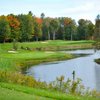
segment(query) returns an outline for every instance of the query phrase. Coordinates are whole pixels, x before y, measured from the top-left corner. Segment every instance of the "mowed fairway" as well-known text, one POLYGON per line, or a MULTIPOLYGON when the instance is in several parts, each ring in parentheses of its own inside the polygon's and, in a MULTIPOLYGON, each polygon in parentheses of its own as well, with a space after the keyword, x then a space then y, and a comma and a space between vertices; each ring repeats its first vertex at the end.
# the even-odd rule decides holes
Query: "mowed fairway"
MULTIPOLYGON (((91 48, 93 43, 95 42, 91 40, 87 40, 75 41, 70 41, 56 40, 51 41, 53 40, 48 40, 50 41, 46 41, 32 42, 28 42, 18 43, 17 46, 18 44, 18 48, 19 50, 22 46, 24 48, 29 47, 29 48, 34 50, 36 48, 40 48, 44 50, 47 50, 45 49, 50 50, 59 50, 59 47, 61 50, 61 47, 63 51, 64 48, 69 49, 74 49, 81 48, 79 49, 84 48, 91 48)), ((7 43, 3 44, 0 44, 0 51, 5 52, 3 51, 11 50, 13 46, 13 43, 7 43)))
POLYGON ((9 52, 13 50, 12 49, 13 44, 11 43, 0 44, 0 68, 1 70, 14 71, 19 71, 24 67, 33 65, 38 64, 44 62, 59 60, 70 59, 74 57, 70 54, 61 53, 55 50, 66 49, 71 49, 69 48, 73 49, 80 48, 80 49, 84 47, 87 48, 88 46, 88 48, 92 47, 92 45, 93 41, 64 41, 58 40, 56 41, 48 41, 38 42, 20 43, 16 44, 18 45, 18 50, 14 52, 9 52), (31 49, 29 50, 25 50, 26 47, 27 49, 27 47, 31 49), (37 48, 41 48, 41 50, 37 50, 37 48), (21 49, 22 46, 25 49, 21 49), (50 51, 51 50, 53 51, 50 51))
POLYGON ((0 56, 0 68, 1 70, 16 71, 20 70, 21 67, 27 67, 25 66, 30 65, 34 64, 33 65, 41 63, 46 61, 46 62, 58 60, 69 59, 73 57, 71 54, 60 53, 56 52, 49 52, 35 51, 18 51, 15 53, 7 53, 9 52, 5 53, 1 53, 0 56))

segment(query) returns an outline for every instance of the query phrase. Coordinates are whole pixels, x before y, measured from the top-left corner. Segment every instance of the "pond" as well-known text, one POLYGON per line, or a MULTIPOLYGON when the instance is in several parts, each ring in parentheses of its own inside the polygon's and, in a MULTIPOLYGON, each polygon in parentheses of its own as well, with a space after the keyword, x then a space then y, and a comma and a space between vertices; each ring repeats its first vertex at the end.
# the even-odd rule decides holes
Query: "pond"
POLYGON ((30 68, 26 71, 27 75, 29 75, 34 76, 37 80, 46 81, 47 83, 56 80, 56 77, 60 77, 61 75, 65 76, 66 81, 68 78, 72 79, 72 74, 73 70, 75 70, 76 76, 76 78, 78 78, 82 79, 82 83, 85 87, 89 87, 91 89, 95 89, 99 91, 100 91, 100 65, 95 63, 93 59, 100 58, 100 51, 93 52, 95 51, 92 49, 90 49, 86 50, 81 50, 65 51, 61 51, 63 52, 70 53, 78 55, 83 54, 89 54, 86 56, 84 56, 68 60, 64 61, 60 61, 51 63, 46 63, 34 66, 30 68))

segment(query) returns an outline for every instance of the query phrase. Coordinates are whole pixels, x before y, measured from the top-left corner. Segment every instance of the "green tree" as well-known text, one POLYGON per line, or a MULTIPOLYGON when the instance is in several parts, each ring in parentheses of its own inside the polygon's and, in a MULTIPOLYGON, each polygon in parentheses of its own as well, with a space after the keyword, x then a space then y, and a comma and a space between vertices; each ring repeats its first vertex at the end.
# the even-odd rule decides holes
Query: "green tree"
POLYGON ((30 41, 30 40, 34 35, 34 20, 31 12, 30 12, 26 15, 22 15, 24 14, 18 15, 18 19, 20 20, 20 40, 23 41, 30 41))
POLYGON ((45 18, 45 14, 43 13, 41 13, 41 17, 40 15, 42 22, 42 40, 46 39, 45 30, 46 29, 45 24, 45 20, 44 22, 45 18))
POLYGON ((58 26, 59 24, 57 19, 52 19, 50 23, 50 27, 52 32, 53 32, 53 40, 57 39, 56 38, 56 33, 58 29, 58 26))
POLYGON ((96 49, 100 49, 100 15, 97 15, 96 21, 95 24, 95 33, 94 34, 95 46, 96 49))
POLYGON ((100 15, 97 15, 97 16, 95 24, 95 30, 94 39, 96 40, 100 40, 100 15))
POLYGON ((62 39, 65 40, 65 28, 64 21, 64 17, 60 17, 58 18, 59 22, 59 26, 58 30, 57 34, 58 32, 57 37, 58 39, 62 39))
POLYGON ((86 20, 87 29, 87 33, 86 38, 89 39, 93 39, 94 33, 94 25, 90 20, 86 20))
POLYGON ((18 15, 18 18, 20 22, 20 41, 23 41, 21 42, 25 41, 24 42, 27 41, 28 41, 29 37, 28 39, 27 26, 27 20, 26 15, 20 14, 22 15, 18 15))
POLYGON ((50 28, 50 24, 51 18, 48 17, 43 20, 44 21, 43 30, 43 35, 44 39, 50 40, 51 39, 50 28))
POLYGON ((77 29, 78 35, 78 39, 81 40, 85 40, 86 38, 87 32, 87 28, 86 21, 84 19, 80 19, 78 22, 78 24, 79 24, 77 29))
POLYGON ((9 39, 11 32, 9 24, 7 17, 3 16, 0 16, 0 37, 1 43, 3 40, 4 44, 6 40, 9 39))
POLYGON ((32 14, 29 13, 26 17, 27 19, 27 23, 26 21, 27 25, 26 24, 27 29, 26 31, 28 35, 28 40, 30 40, 34 35, 34 20, 32 14))
POLYGON ((82 40, 86 39, 84 40, 89 39, 93 39, 94 30, 94 26, 92 22, 89 20, 80 19, 78 22, 79 26, 78 24, 78 39, 82 39, 80 40, 84 39, 82 40))
POLYGON ((71 19, 72 18, 65 17, 64 19, 63 17, 62 24, 63 22, 62 26, 63 24, 63 29, 64 33, 63 34, 63 38, 69 40, 73 40, 73 36, 76 31, 76 25, 75 20, 71 19))
POLYGON ((41 13, 41 19, 44 19, 45 15, 44 13, 41 13))

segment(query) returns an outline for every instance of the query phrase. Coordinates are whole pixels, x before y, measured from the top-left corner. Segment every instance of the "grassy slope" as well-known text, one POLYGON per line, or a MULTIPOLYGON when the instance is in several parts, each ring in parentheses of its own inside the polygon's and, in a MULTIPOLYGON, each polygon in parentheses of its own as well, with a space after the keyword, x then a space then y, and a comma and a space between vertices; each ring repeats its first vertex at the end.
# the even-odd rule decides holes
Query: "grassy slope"
MULTIPOLYGON (((33 64, 41 63, 42 62, 52 60, 50 61, 56 60, 67 59, 72 58, 72 55, 68 54, 60 53, 57 52, 53 53, 48 53, 44 51, 32 51, 22 50, 18 50, 17 53, 11 54, 13 53, 8 53, 9 50, 11 50, 12 46, 11 42, 6 44, 0 44, 0 70, 15 71, 19 71, 20 67, 22 63, 30 63, 30 65, 33 64)), ((0 100, 11 100, 11 98, 14 98, 14 100, 18 100, 26 98, 26 100, 30 100, 36 98, 38 99, 36 100, 48 100, 48 98, 41 98, 44 97, 48 97, 53 99, 64 100, 94 100, 96 99, 91 99, 85 98, 85 99, 81 97, 76 97, 63 94, 54 92, 51 92, 43 90, 39 90, 26 87, 23 87, 15 85, 6 84, 1 85, 1 82, 0 85, 0 90, 2 90, 0 94, 0 100), (8 92, 9 94, 7 97, 8 92), (38 97, 41 96, 43 97, 38 97), (10 89, 7 89, 8 88, 10 89)), ((49 41, 46 43, 39 42, 29 43, 19 43, 19 47, 23 46, 26 47, 34 48, 39 47, 54 47, 61 46, 62 48, 67 45, 68 46, 82 46, 89 45, 89 47, 90 47, 93 41, 66 41, 49 41)))
POLYGON ((18 52, 14 54, 6 52, 7 53, 1 53, 0 56, 0 68, 1 70, 5 70, 12 71, 10 70, 15 71, 19 71, 20 69, 20 67, 25 67, 28 63, 28 65, 32 65, 47 61, 51 61, 63 59, 67 59, 72 58, 72 55, 63 53, 56 53, 58 52, 50 53, 45 52, 37 51, 39 52, 35 51, 18 51, 18 52))
POLYGON ((0 100, 53 100, 45 97, 42 97, 34 95, 28 94, 21 92, 17 91, 4 88, 1 88, 0 86, 0 100))
POLYGON ((52 61, 59 60, 68 59, 72 58, 72 55, 68 54, 60 53, 57 52, 53 53, 49 53, 45 51, 37 51, 31 50, 33 51, 21 50, 20 48, 22 45, 25 49, 25 47, 28 47, 32 49, 38 47, 47 48, 51 49, 51 47, 53 48, 58 47, 55 50, 59 47, 58 46, 63 49, 64 48, 66 47, 64 46, 68 46, 67 48, 68 50, 70 46, 72 49, 76 49, 75 48, 74 46, 82 48, 81 47, 83 48, 83 46, 86 47, 86 46, 91 47, 91 43, 92 45, 93 41, 64 41, 58 40, 56 41, 52 41, 38 42, 22 43, 18 43, 19 49, 17 52, 18 53, 12 54, 13 53, 8 53, 9 49, 10 51, 12 47, 12 43, 0 44, 0 69, 2 70, 15 71, 19 71, 20 69, 20 65, 21 67, 27 65, 28 63, 29 67, 31 65, 38 64, 42 62, 48 61, 52 61))
POLYGON ((33 99, 33 100, 55 100, 53 99, 58 100, 99 100, 99 99, 87 97, 82 97, 70 95, 58 92, 45 90, 37 89, 23 86, 11 84, 4 83, 0 83, 0 90, 3 90, 1 91, 0 92, 0 100, 1 100, 2 97, 2 100, 6 100, 7 97, 7 100, 12 100, 9 98, 13 98, 15 100, 21 100, 21 99, 23 100, 22 98, 24 98, 24 100, 30 100, 33 98, 37 98, 38 99, 33 99))
POLYGON ((19 91, 11 90, 4 88, 0 88, 0 100, 53 100, 45 97, 42 97, 34 95, 32 95, 20 92, 19 91))

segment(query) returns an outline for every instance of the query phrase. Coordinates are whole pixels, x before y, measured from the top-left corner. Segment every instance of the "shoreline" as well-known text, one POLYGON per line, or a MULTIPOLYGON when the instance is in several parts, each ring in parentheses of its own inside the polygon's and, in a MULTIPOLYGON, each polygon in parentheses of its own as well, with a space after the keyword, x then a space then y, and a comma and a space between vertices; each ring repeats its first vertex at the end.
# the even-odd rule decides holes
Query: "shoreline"
POLYGON ((95 62, 98 64, 100 64, 100 58, 96 59, 95 58, 95 62))
POLYGON ((66 55, 65 56, 53 57, 54 58, 50 57, 49 59, 49 57, 45 59, 46 58, 42 59, 38 59, 28 60, 21 63, 22 67, 21 65, 21 72, 23 73, 24 72, 29 68, 33 66, 45 63, 53 62, 58 61, 63 61, 73 59, 78 57, 72 54, 68 54, 71 56, 69 58, 65 52, 66 55))

